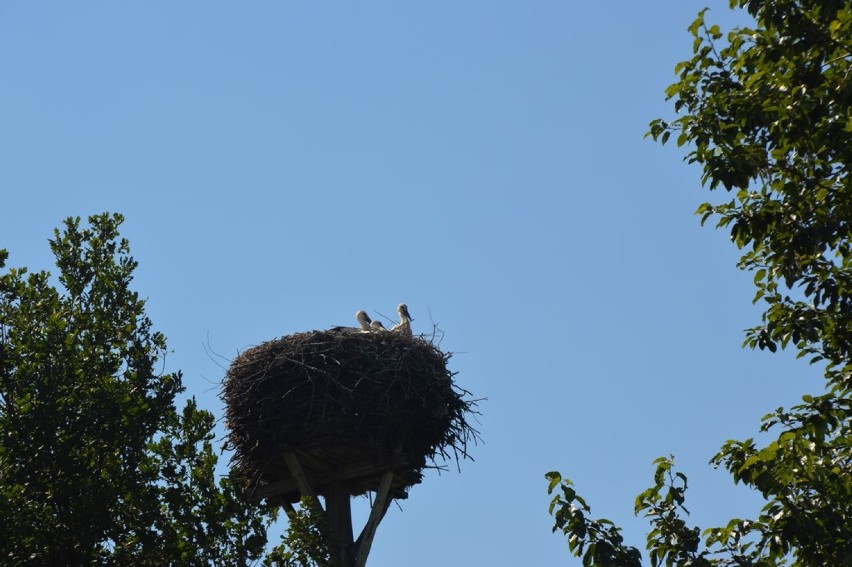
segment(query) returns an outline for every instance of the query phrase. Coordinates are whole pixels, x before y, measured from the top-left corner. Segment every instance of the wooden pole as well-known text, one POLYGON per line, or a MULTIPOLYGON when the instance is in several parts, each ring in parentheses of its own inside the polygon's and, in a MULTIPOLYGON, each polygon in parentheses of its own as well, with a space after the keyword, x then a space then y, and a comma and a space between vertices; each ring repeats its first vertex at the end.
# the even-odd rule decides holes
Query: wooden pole
MULTIPOLYGON (((369 517, 357 540, 353 542, 353 534, 351 513, 350 486, 342 481, 333 482, 324 493, 326 504, 323 508, 302 467, 295 453, 285 453, 283 458, 303 497, 307 498, 320 512, 325 511, 328 519, 330 531, 329 551, 333 560, 342 567, 364 567, 378 526, 393 499, 388 497, 394 476, 393 469, 386 471, 382 476, 369 517)), ((295 510, 289 503, 285 503, 284 507, 289 517, 295 517, 295 510)))
POLYGON ((283 501, 281 505, 290 520, 294 520, 297 514, 295 509, 291 503, 287 501, 283 501))
POLYGON ((283 457, 286 464, 292 476, 296 479, 301 493, 303 497, 307 498, 315 505, 317 510, 324 510, 315 492, 311 486, 307 478, 295 453, 285 453, 283 457))
POLYGON ((349 487, 343 481, 334 482, 325 495, 327 513, 331 540, 329 544, 332 560, 342 567, 354 567, 355 559, 349 487))
POLYGON ((392 469, 383 474, 383 476, 376 494, 376 499, 371 510, 370 516, 359 537, 357 543, 357 547, 355 567, 364 567, 379 523, 384 516, 392 499, 388 499, 388 495, 394 474, 392 469))

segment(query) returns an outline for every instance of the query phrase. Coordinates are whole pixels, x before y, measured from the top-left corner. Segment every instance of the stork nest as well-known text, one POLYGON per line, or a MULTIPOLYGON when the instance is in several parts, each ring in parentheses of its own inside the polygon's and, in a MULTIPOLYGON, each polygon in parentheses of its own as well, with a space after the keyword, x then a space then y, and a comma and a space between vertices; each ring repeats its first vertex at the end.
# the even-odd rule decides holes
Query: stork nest
MULTIPOLYGON (((420 481, 422 469, 428 465, 442 469, 441 462, 468 457, 468 443, 478 441, 478 432, 468 423, 477 401, 463 398, 470 393, 457 387, 446 364, 452 355, 441 352, 432 342, 392 332, 354 332, 316 331, 286 336, 246 350, 235 359, 226 374, 221 395, 225 403, 229 437, 227 446, 235 451, 231 462, 237 472, 255 486, 272 483, 291 476, 279 462, 284 453, 298 453, 311 463, 311 475, 326 476, 356 463, 345 462, 365 459, 387 463, 405 463, 395 487, 404 490, 420 481)), ((363 480, 353 493, 374 489, 370 479, 363 480)), ((314 486, 321 493, 323 486, 314 486)))

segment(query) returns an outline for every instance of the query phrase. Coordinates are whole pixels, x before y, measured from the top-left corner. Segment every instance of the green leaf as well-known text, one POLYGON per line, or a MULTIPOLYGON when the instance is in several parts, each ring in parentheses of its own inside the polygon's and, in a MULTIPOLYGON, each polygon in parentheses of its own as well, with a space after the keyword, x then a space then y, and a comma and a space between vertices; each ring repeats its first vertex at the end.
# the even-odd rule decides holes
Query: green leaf
MULTIPOLYGON (((561 483, 562 478, 559 472, 555 471, 550 471, 545 476, 549 483, 548 490, 548 494, 552 493, 553 489, 561 483)), ((567 482, 570 484, 570 481, 567 482)))

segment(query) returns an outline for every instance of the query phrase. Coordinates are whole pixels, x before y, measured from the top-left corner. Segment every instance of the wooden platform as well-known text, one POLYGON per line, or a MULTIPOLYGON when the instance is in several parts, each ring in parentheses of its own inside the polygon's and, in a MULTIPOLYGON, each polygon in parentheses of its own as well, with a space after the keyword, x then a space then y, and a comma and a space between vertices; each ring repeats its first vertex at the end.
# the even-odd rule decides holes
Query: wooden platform
MULTIPOLYGON (((350 495, 355 496, 378 490, 384 474, 391 470, 394 474, 388 495, 390 499, 406 499, 408 488, 421 482, 422 478, 421 470, 425 462, 411 463, 402 456, 381 458, 351 447, 337 446, 296 451, 288 454, 295 454, 315 493, 324 496, 342 485, 346 486, 350 495)), ((273 501, 295 503, 302 497, 298 481, 293 475, 286 459, 287 453, 283 453, 279 458, 271 460, 264 465, 252 493, 255 499, 267 498, 273 501)))

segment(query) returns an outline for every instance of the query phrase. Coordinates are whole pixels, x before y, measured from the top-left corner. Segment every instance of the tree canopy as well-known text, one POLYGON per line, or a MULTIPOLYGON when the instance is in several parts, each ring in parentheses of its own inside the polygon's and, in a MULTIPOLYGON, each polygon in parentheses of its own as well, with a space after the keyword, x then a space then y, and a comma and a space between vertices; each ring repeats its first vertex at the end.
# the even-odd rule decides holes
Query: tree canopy
MULTIPOLYGON (((754 273, 755 301, 765 307, 760 323, 747 331, 744 346, 772 351, 788 348, 825 369, 825 388, 819 395, 803 396, 803 403, 788 409, 780 408, 764 417, 760 430, 778 435, 762 447, 753 438, 726 442, 710 462, 763 495, 767 502, 757 519, 733 519, 725 526, 703 530, 687 526, 682 516, 688 479, 674 470, 672 458, 658 459, 654 485, 636 499, 636 513, 650 516, 653 526, 646 543, 653 565, 781 565, 790 558, 795 565, 852 565, 852 284, 852 188, 850 184, 852 146, 852 4, 836 0, 730 0, 730 8, 747 11, 755 25, 725 31, 707 22, 703 10, 691 25, 693 57, 676 65, 677 81, 665 90, 677 116, 651 121, 649 136, 664 144, 673 136, 678 146, 687 149, 686 160, 701 167, 701 182, 712 192, 724 191, 724 198, 697 208, 702 224, 712 218, 742 252, 738 267, 754 273)), ((569 549, 588 565, 639 565, 639 550, 623 543, 619 529, 607 520, 587 520, 588 506, 560 474, 548 473, 556 529, 569 536, 569 549)))
MULTIPOLYGON (((180 412, 175 401, 184 390, 180 373, 161 373, 160 366, 167 344, 145 313, 145 302, 130 286, 137 263, 130 255, 129 243, 118 235, 122 216, 103 214, 88 218, 88 227, 81 226, 79 218, 69 218, 50 242, 58 270, 57 275, 12 268, 0 274, 0 511, 0 562, 7 565, 168 565, 243 565, 260 557, 266 542, 267 516, 240 496, 240 486, 225 478, 217 480, 214 470, 217 458, 212 446, 214 417, 189 398, 180 412)), ((0 250, 0 269, 4 268, 9 253, 0 250)))

